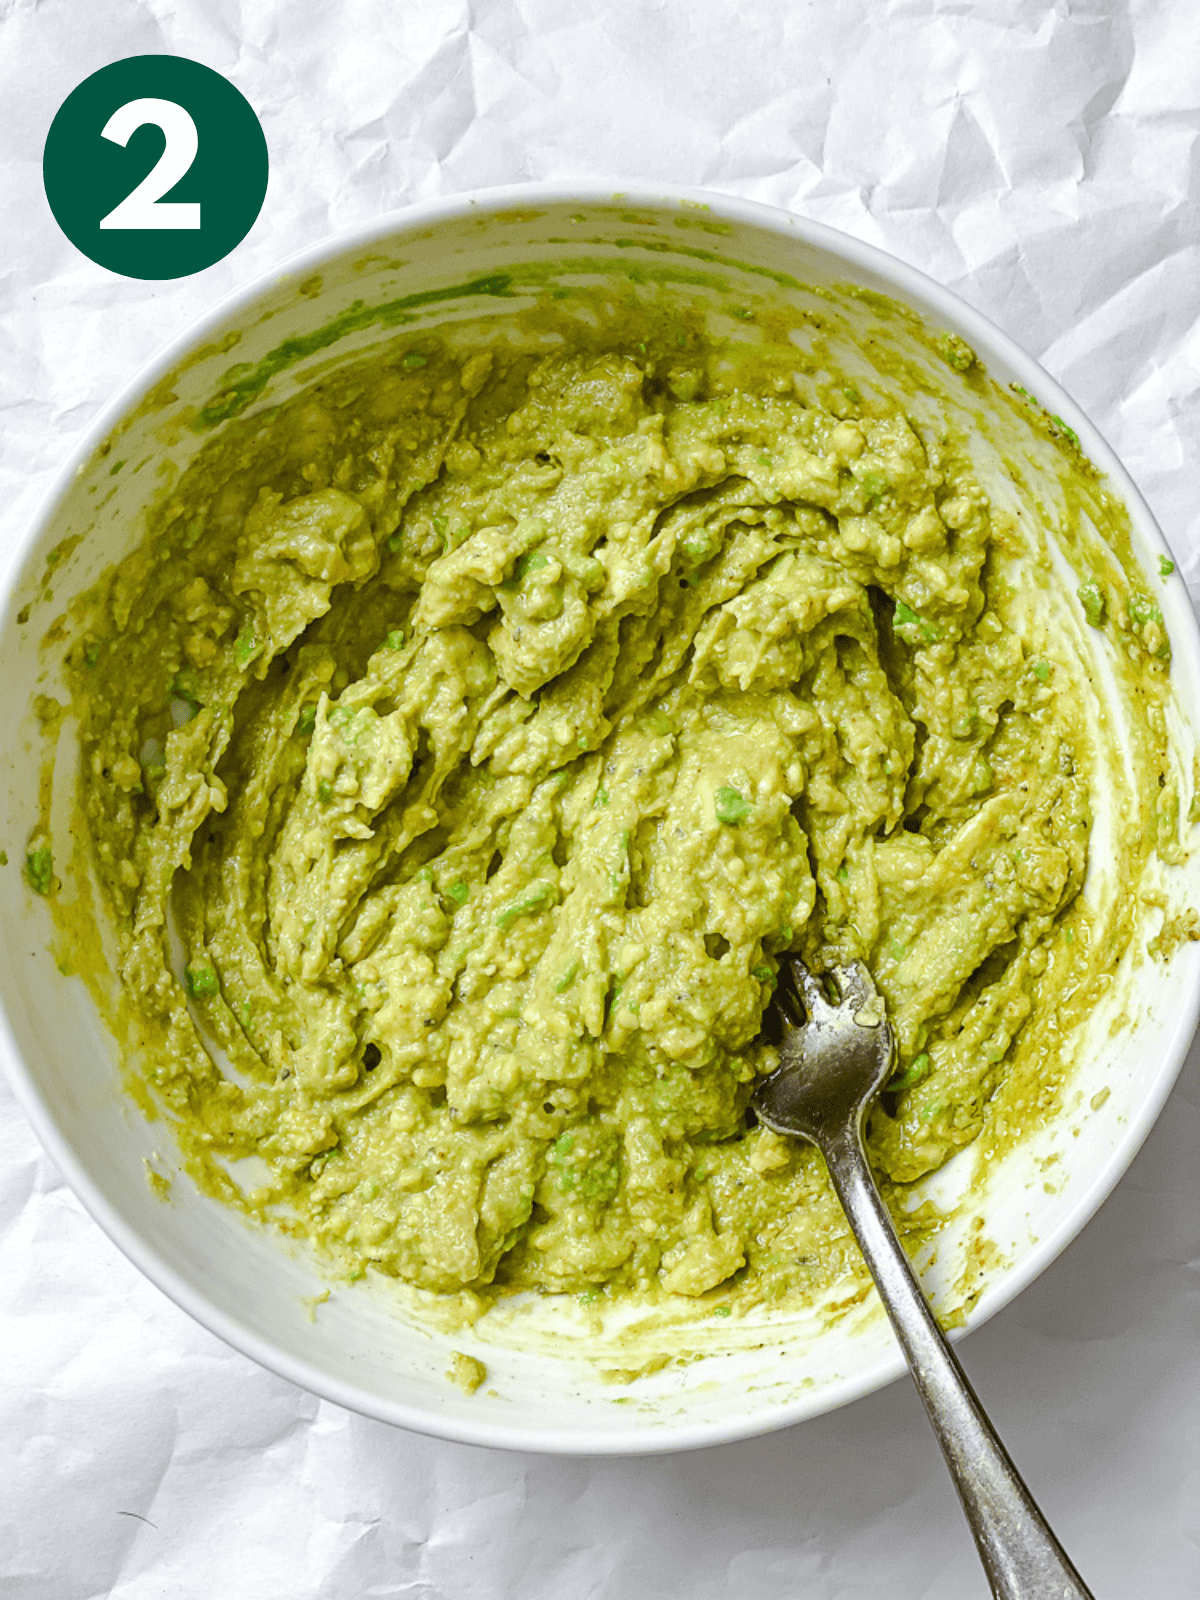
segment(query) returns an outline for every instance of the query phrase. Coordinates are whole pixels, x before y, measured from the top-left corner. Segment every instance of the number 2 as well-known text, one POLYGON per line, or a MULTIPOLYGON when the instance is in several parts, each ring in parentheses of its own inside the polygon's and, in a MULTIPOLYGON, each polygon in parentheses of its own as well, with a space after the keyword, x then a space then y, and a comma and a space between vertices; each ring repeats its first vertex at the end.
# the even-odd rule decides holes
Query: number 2
POLYGON ((129 101, 110 116, 101 136, 125 147, 135 130, 146 124, 158 125, 166 139, 165 147, 157 163, 135 188, 99 222, 100 229, 200 229, 200 203, 166 202, 161 199, 190 169, 198 149, 198 135, 194 121, 185 108, 172 101, 148 97, 129 101))

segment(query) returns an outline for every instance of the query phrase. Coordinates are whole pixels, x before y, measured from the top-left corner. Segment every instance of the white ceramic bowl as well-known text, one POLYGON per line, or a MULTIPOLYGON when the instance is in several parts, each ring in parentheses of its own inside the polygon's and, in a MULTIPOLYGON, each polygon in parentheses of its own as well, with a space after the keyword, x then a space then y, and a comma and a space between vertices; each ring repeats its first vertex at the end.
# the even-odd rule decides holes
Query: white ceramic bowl
MULTIPOLYGON (((208 1328, 277 1373, 343 1405, 406 1427, 476 1443, 585 1454, 678 1450, 755 1434, 831 1409, 896 1377, 903 1364, 873 1297, 829 1329, 820 1319, 793 1313, 699 1327, 684 1341, 707 1359, 668 1367, 629 1386, 596 1380, 596 1337, 572 1305, 549 1300, 490 1315, 472 1331, 437 1331, 404 1296, 379 1287, 336 1290, 313 1318, 310 1298, 326 1287, 319 1264, 201 1195, 182 1177, 164 1204, 146 1183, 145 1158, 170 1172, 175 1156, 162 1124, 147 1123, 121 1089, 114 1048, 78 979, 61 976, 49 951, 50 917, 14 867, 0 874, 0 1047, 20 1101, 56 1163, 99 1224, 149 1277, 208 1328), (489 1383, 468 1397, 444 1377, 452 1349, 483 1357, 489 1383)), ((1068 421, 1131 511, 1136 549, 1149 570, 1166 547, 1144 503, 1103 440, 1049 376, 985 319, 932 282, 869 246, 780 211, 711 194, 578 188, 501 190, 417 207, 315 248, 221 305, 180 337, 108 407, 59 478, 28 534, 0 614, 0 836, 16 859, 37 815, 38 757, 28 709, 32 694, 55 687, 57 655, 38 646, 51 617, 137 541, 163 459, 182 466, 205 440, 180 423, 184 413, 213 399, 232 360, 281 366, 252 404, 272 404, 320 371, 386 340, 400 300, 427 324, 521 305, 520 284, 494 281, 522 263, 573 263, 574 274, 668 272, 694 280, 720 280, 735 294, 795 298, 783 278, 817 286, 852 282, 899 299, 971 343, 999 384, 1021 384, 1068 421), (288 365, 270 355, 341 317, 340 330, 288 365), (44 595, 48 553, 71 532, 86 537, 52 572, 53 604, 44 595), (479 294, 438 302, 438 289, 477 280, 479 294), (392 307, 379 318, 348 311, 355 304, 392 307)), ((1137 978, 1136 1026, 1096 1031, 1060 1118, 1008 1155, 941 1238, 925 1283, 946 1304, 959 1292, 976 1215, 996 1247, 965 1325, 977 1326, 1027 1285, 1072 1240, 1125 1170, 1165 1101, 1194 1030, 1200 989, 1200 946, 1187 946, 1168 967, 1145 961, 1137 978)), ((1200 732, 1200 640, 1182 584, 1163 586, 1162 603, 1174 644, 1175 720, 1200 732)), ((966 1151, 929 1185, 942 1196, 961 1186, 972 1160, 966 1151)), ((65 845, 66 772, 60 773, 56 844, 65 845)), ((1191 863, 1186 893, 1200 902, 1200 867, 1191 863)), ((633 1361, 656 1347, 648 1334, 633 1361)), ((603 1360, 623 1366, 615 1346, 603 1360)))

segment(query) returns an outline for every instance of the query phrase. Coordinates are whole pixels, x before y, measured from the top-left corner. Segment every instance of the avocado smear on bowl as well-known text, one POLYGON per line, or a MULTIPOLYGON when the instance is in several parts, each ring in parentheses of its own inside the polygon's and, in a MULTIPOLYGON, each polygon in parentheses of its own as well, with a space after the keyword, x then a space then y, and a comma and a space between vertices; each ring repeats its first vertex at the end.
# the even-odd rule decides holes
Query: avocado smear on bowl
MULTIPOLYGON (((913 403, 913 371, 877 352, 871 382, 799 347, 787 312, 734 337, 652 297, 588 319, 550 302, 495 328, 406 335, 268 409, 224 423, 153 511, 147 539, 94 590, 68 665, 80 735, 79 816, 104 914, 59 916, 77 949, 115 926, 123 1026, 138 1096, 172 1121, 190 1173, 216 1195, 318 1247, 346 1279, 372 1268, 436 1293, 710 1297, 726 1310, 814 1292, 854 1266, 855 1253, 816 1151, 751 1125, 748 1097, 777 1057, 761 1026, 783 952, 797 950, 817 971, 855 957, 868 962, 898 1035, 899 1071, 870 1118, 868 1151, 905 1230, 930 1225, 902 1205, 909 1187, 977 1138, 996 1151, 1055 1111, 1075 1031, 1129 942, 1128 909, 1081 895, 1097 811, 1116 785, 1115 828, 1129 883, 1152 851, 1177 849, 1175 814, 1165 814, 1167 633, 1129 553, 1124 518, 1071 437, 1019 419, 1060 462, 1070 582, 1047 557, 1047 511, 1014 476, 1016 505, 986 490, 956 417, 913 403), (1118 690, 1141 704, 1129 786, 1095 717, 1091 667, 1070 630, 1103 632, 1118 690), (1088 566, 1084 524, 1103 533, 1105 562, 1088 566)), ((952 338, 939 349, 946 385, 1026 411, 952 338)))

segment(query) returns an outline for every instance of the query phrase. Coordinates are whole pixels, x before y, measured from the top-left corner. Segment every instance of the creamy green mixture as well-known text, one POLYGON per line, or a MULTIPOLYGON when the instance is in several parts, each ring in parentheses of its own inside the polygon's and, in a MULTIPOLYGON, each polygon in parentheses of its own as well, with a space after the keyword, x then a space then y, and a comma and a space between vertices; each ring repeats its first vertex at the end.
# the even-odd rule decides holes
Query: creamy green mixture
MULTIPOLYGON (((258 416, 227 423, 176 485, 144 545, 107 580, 70 662, 82 730, 81 803, 104 898, 120 929, 120 976, 154 1101, 173 1117, 194 1171, 226 1197, 331 1250, 352 1278, 371 1266, 429 1289, 734 1293, 744 1303, 809 1288, 844 1267, 850 1247, 819 1156, 751 1124, 748 1096, 777 1056, 761 1029, 783 951, 798 950, 816 970, 856 956, 868 962, 897 1029, 900 1069, 870 1121, 870 1156, 892 1195, 976 1137, 1001 1082, 1016 1132, 1049 1108, 1072 996, 1115 953, 1092 951, 1082 902, 1098 755, 1081 710, 1082 665, 1036 616, 1013 573, 1035 547, 979 487, 963 439, 910 415, 900 378, 891 397, 802 371, 785 337, 727 348, 689 322, 647 322, 532 355, 513 345, 409 338, 258 416)), ((1125 610, 1127 671, 1162 677, 1162 621, 1125 610)), ((945 350, 948 383, 987 383, 957 340, 945 350)))

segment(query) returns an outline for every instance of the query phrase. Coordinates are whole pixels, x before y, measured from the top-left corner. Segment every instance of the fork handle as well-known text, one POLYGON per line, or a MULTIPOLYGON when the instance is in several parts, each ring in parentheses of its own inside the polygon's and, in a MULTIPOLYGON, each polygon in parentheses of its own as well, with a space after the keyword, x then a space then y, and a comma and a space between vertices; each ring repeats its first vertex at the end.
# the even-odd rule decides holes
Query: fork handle
POLYGON ((1000 1600, 1094 1600, 1091 1594, 1056 1539, 987 1418, 962 1369, 936 1321, 901 1246, 867 1162, 859 1128, 850 1128, 844 1134, 820 1143, 830 1175, 878 1289, 947 1462, 994 1595, 1000 1600))

